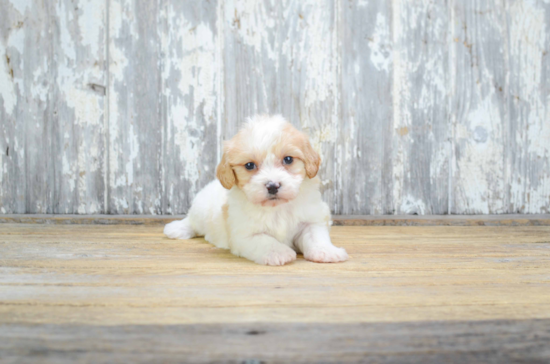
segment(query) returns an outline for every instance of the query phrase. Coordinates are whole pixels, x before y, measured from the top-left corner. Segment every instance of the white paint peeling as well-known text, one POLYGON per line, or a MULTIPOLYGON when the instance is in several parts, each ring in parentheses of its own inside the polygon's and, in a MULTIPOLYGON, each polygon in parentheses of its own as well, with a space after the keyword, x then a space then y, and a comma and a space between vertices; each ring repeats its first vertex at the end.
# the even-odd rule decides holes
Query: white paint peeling
POLYGON ((509 20, 510 64, 513 72, 510 76, 510 92, 511 106, 515 116, 518 130, 512 137, 516 138, 516 145, 521 146, 514 156, 520 168, 512 169, 510 181, 510 203, 514 212, 535 213, 548 213, 550 209, 550 182, 550 97, 545 97, 544 85, 548 83, 547 77, 548 67, 548 55, 547 38, 550 25, 547 20, 547 9, 538 2, 534 1, 512 2, 509 12, 509 20))
POLYGON ((26 12, 26 10, 32 6, 33 6, 33 1, 31 0, 10 0, 11 5, 18 11, 20 15, 24 16, 26 12))
POLYGON ((497 102, 490 94, 480 101, 479 105, 467 114, 465 123, 457 126, 457 134, 458 142, 462 145, 461 156, 457 161, 457 167, 460 178, 460 185, 461 195, 465 197, 456 204, 471 213, 487 214, 492 213, 501 213, 505 211, 504 200, 505 189, 503 180, 502 161, 504 153, 504 147, 500 139, 502 122, 497 102), (476 133, 485 135, 476 137, 476 133))
POLYGON ((376 19, 376 24, 372 39, 370 40, 369 45, 371 52, 371 61, 375 68, 381 71, 389 72, 392 59, 392 46, 389 41, 390 39, 390 28, 387 19, 382 13, 378 13, 376 19))
MULTIPOLYGON (((2 56, 0 59, 0 95, 2 98, 4 105, 4 109, 7 114, 12 114, 15 108, 16 103, 16 99, 13 79, 12 78, 10 68, 7 62, 6 56, 2 56)), ((6 50, 0 41, 0 55, 7 55, 6 50)))
MULTIPOLYGON (((0 186, 2 186, 4 179, 5 169, 4 154, 2 153, 0 153, 0 186)), ((4 195, 4 191, 2 190, 0 190, 0 197, 4 195)))
POLYGON ((310 138, 310 141, 314 149, 319 152, 322 152, 322 147, 327 143, 333 143, 336 141, 337 131, 332 124, 324 124, 317 130, 314 133, 310 138))
POLYGON ((129 33, 128 35, 135 43, 139 38, 139 34, 137 30, 137 24, 135 16, 133 0, 111 0, 109 3, 109 22, 110 36, 113 38, 119 38, 123 35, 121 33, 126 26, 129 33))
POLYGON ((33 73, 34 82, 32 82, 30 89, 31 95, 35 100, 39 100, 43 102, 46 102, 48 95, 49 88, 46 82, 44 82, 45 74, 46 72, 41 68, 37 68, 33 73))
MULTIPOLYGON (((330 38, 331 30, 326 15, 330 9, 323 11, 319 10, 311 11, 304 20, 305 25, 303 30, 301 30, 297 39, 287 38, 283 44, 283 54, 295 62, 302 67, 306 77, 304 88, 304 105, 305 109, 310 109, 317 108, 324 103, 329 102, 336 92, 336 88, 335 79, 331 76, 335 71, 334 57, 332 55, 334 44, 334 40, 330 38), (289 51, 293 50, 294 54, 289 51), (300 34, 302 32, 306 34, 300 34)), ((315 2, 314 5, 320 7, 326 5, 326 3, 315 2)), ((286 16, 297 16, 294 12, 286 16)))
POLYGON ((80 45, 86 47, 90 47, 92 57, 101 57, 104 49, 99 45, 103 45, 103 35, 104 27, 103 25, 105 17, 105 1, 89 0, 79 0, 79 6, 81 13, 78 19, 79 28, 81 37, 81 41, 80 45))
POLYGON ((72 33, 74 33, 70 31, 69 21, 72 20, 67 18, 72 17, 72 12, 68 11, 67 10, 64 2, 61 1, 56 3, 56 12, 58 16, 60 31, 60 37, 61 47, 66 58, 67 59, 62 60, 66 63, 70 61, 74 61, 76 58, 75 46, 75 42, 72 37, 72 33))
POLYGON ((127 180, 126 182, 127 186, 132 186, 134 182, 134 165, 137 161, 137 158, 139 154, 139 144, 137 134, 134 129, 134 124, 131 122, 129 126, 128 135, 128 140, 129 154, 126 156, 125 173, 127 180))
POLYGON ((179 84, 179 88, 184 97, 189 96, 191 91, 193 92, 194 110, 198 110, 202 106, 207 121, 214 120, 215 116, 214 112, 216 84, 214 82, 216 69, 215 48, 214 35, 208 25, 201 23, 196 26, 195 33, 188 31, 181 32, 181 42, 183 49, 184 57, 180 60, 172 59, 172 64, 176 64, 176 68, 181 74, 181 79, 179 84))
POLYGON ((233 28, 236 29, 243 43, 254 48, 258 54, 267 56, 270 60, 276 60, 277 56, 272 44, 267 41, 275 29, 276 25, 276 18, 275 14, 267 14, 266 9, 261 2, 254 0, 245 0, 241 1, 227 1, 225 5, 226 9, 226 23, 233 24, 233 28))
MULTIPOLYGON (((109 61, 108 67, 109 73, 108 97, 109 123, 108 128, 109 144, 108 161, 109 175, 107 179, 110 190, 116 191, 120 188, 127 188, 133 184, 133 161, 137 157, 138 147, 131 120, 129 131, 130 138, 126 141, 130 146, 131 152, 127 153, 123 148, 120 138, 121 134, 120 125, 122 121, 127 119, 130 115, 120 114, 119 105, 122 100, 117 88, 125 86, 125 71, 129 65, 129 60, 126 55, 123 47, 119 46, 120 40, 125 37, 135 43, 139 38, 135 23, 131 0, 110 0, 109 5, 109 34, 110 38, 108 43, 109 61), (124 34, 125 30, 130 34, 124 34), (124 154, 124 158, 119 157, 124 154)), ((116 211, 122 211, 127 214, 129 206, 126 198, 121 198, 112 193, 110 197, 116 211)), ((127 101, 131 100, 127 95, 127 101)))
POLYGON ((218 41, 215 31, 209 23, 188 20, 181 12, 172 8, 170 3, 166 10, 169 29, 175 29, 161 36, 162 48, 165 52, 166 57, 163 62, 163 79, 167 86, 163 92, 167 102, 167 109, 168 127, 165 139, 174 150, 175 154, 171 155, 182 170, 178 175, 171 177, 179 181, 166 181, 173 195, 173 184, 180 185, 182 180, 190 183, 186 195, 193 197, 198 191, 203 164, 202 154, 206 138, 205 129, 207 125, 219 122, 218 97, 220 77, 219 72, 219 64, 218 41), (178 78, 179 82, 174 84, 178 78))
POLYGON ((69 187, 69 191, 74 191, 76 183, 75 184, 76 178, 76 164, 72 162, 74 161, 69 161, 67 153, 63 153, 62 160, 62 169, 63 179, 64 177, 63 183, 67 183, 69 187))
MULTIPOLYGON (((24 54, 25 38, 25 30, 24 26, 19 28, 12 28, 10 32, 6 48, 11 48, 16 49, 20 56, 24 54)), ((24 65, 22 64, 18 66, 23 69, 24 65)))
POLYGON ((546 51, 546 36, 544 14, 534 2, 526 1, 522 2, 514 2, 510 10, 511 20, 510 32, 511 56, 512 61, 521 71, 521 77, 517 77, 519 89, 513 90, 519 94, 511 96, 516 98, 517 102, 528 103, 529 107, 527 117, 529 150, 535 157, 546 157, 550 152, 550 121, 546 119, 547 100, 542 99, 540 90, 542 79, 543 52, 546 51))
POLYGON ((532 186, 536 185, 538 188, 528 188, 527 193, 524 209, 524 213, 550 213, 550 173, 541 174, 537 181, 531 181, 529 177, 526 178, 526 186, 532 186))
POLYGON ((408 195, 403 197, 399 211, 404 214, 414 214, 423 215, 427 213, 427 209, 424 201, 418 198, 408 195))
POLYGON ((224 89, 224 76, 225 71, 224 67, 223 56, 225 49, 225 37, 221 35, 225 34, 226 26, 223 15, 224 9, 224 1, 219 1, 217 5, 216 14, 217 14, 216 21, 216 30, 217 34, 216 41, 216 56, 218 60, 216 63, 217 65, 216 83, 217 87, 216 91, 218 103, 217 108, 217 126, 216 130, 217 134, 216 141, 217 142, 216 146, 217 150, 216 157, 216 166, 221 161, 222 155, 222 125, 225 108, 224 107, 225 100, 224 89))
MULTIPOLYGON (((393 49, 392 53, 393 59, 392 98, 393 122, 393 126, 392 130, 397 130, 402 127, 406 127, 410 126, 409 118, 404 118, 401 109, 402 99, 402 95, 406 92, 407 88, 404 84, 407 79, 404 73, 404 67, 401 60, 402 44, 402 36, 403 28, 401 22, 401 0, 392 0, 392 23, 393 49)), ((396 199, 401 199, 403 188, 403 174, 405 169, 404 162, 405 155, 402 142, 394 143, 394 151, 392 156, 393 172, 393 181, 392 196, 396 199)))
MULTIPOLYGON (((449 192, 459 195, 455 212, 509 212, 506 193, 512 194, 510 205, 531 213, 549 212, 550 175, 547 171, 550 155, 550 99, 540 88, 545 84, 548 19, 541 1, 515 1, 494 12, 475 12, 479 6, 464 7, 468 27, 480 29, 463 31, 460 19, 447 21, 444 11, 457 12, 431 1, 393 1, 388 12, 383 1, 358 0, 356 10, 378 9, 366 28, 355 27, 351 33, 361 37, 367 49, 344 66, 359 79, 371 79, 364 72, 380 71, 380 77, 346 93, 373 108, 392 102, 393 112, 391 124, 383 132, 392 131, 390 147, 383 145, 385 162, 374 148, 366 148, 357 141, 366 134, 363 111, 351 112, 342 129, 340 98, 342 74, 343 38, 347 3, 311 0, 296 2, 221 1, 211 8, 219 15, 215 18, 177 3, 160 2, 161 15, 137 13, 135 0, 57 2, 52 16, 58 29, 47 24, 33 33, 32 27, 42 21, 30 0, 7 1, 11 19, 17 26, 8 25, 7 39, 0 43, 0 97, 5 115, 11 116, 21 109, 26 118, 24 129, 38 134, 44 127, 41 113, 50 105, 57 111, 63 144, 60 171, 62 212, 99 213, 102 207, 93 197, 103 161, 108 166, 107 189, 115 192, 105 200, 118 211, 155 214, 166 201, 150 193, 158 177, 141 179, 155 156, 144 155, 139 110, 133 110, 140 97, 126 77, 137 72, 158 72, 149 63, 144 71, 141 56, 146 61, 157 54, 135 55, 140 23, 158 21, 160 40, 159 48, 162 85, 159 98, 159 115, 168 118, 162 141, 171 147, 164 152, 159 174, 176 165, 177 182, 162 181, 166 200, 191 198, 215 165, 204 165, 203 153, 214 137, 219 140, 240 121, 232 118, 259 108, 273 108, 303 126, 325 161, 321 175, 324 195, 335 209, 349 209, 368 204, 371 212, 389 211, 379 186, 379 175, 385 163, 391 163, 392 185, 386 187, 398 213, 431 213, 440 196, 437 185, 449 164, 449 144, 457 146, 456 173, 449 171, 449 192), (224 79, 233 59, 243 79, 236 102, 236 114, 226 111, 224 79), (52 47, 54 58, 29 59, 29 36, 48 40, 51 27, 60 41, 52 47), (366 159, 375 173, 357 174, 359 180, 347 190, 337 190, 348 176, 346 166, 366 159), (415 176, 415 153, 429 147, 429 176, 415 176), (391 99, 365 100, 361 86, 393 91, 391 99), (457 124, 450 144, 439 141, 444 122, 457 124), (494 56, 505 60, 496 64, 487 50, 500 40, 505 46, 494 56), (107 86, 102 62, 106 53, 110 58, 108 69, 110 81, 107 86), (109 102, 89 84, 108 87, 109 102), (455 31, 468 34, 467 44, 455 41, 455 31), (452 115, 450 121, 441 116, 440 101, 452 115), (518 149, 507 153, 506 138, 511 138, 518 149), (106 14, 110 32, 105 50, 106 14), (102 148, 101 139, 110 143, 108 154, 102 148), (108 110, 109 123, 103 124, 104 110, 108 110), (466 64, 454 75, 458 61, 466 64), (418 194, 414 185, 428 186, 418 194), (512 135, 505 134, 515 126, 519 132, 512 135), (513 92, 505 103, 502 93, 513 92), (246 60, 250 69, 239 69, 246 60), (505 180, 507 167, 512 180, 505 180)), ((0 152, 0 184, 9 182, 13 156, 26 159, 21 137, 5 130, 2 143, 10 144, 10 158, 0 152)), ((166 213, 179 212, 180 206, 165 205, 166 213)), ((33 208, 46 209, 43 201, 33 202, 33 208)))
POLYGON ((87 90, 78 89, 71 85, 61 85, 64 90, 64 94, 67 104, 67 106, 74 109, 75 117, 74 121, 77 125, 98 127, 97 126, 102 125, 102 118, 103 112, 102 105, 99 104, 98 96, 91 91, 87 90))

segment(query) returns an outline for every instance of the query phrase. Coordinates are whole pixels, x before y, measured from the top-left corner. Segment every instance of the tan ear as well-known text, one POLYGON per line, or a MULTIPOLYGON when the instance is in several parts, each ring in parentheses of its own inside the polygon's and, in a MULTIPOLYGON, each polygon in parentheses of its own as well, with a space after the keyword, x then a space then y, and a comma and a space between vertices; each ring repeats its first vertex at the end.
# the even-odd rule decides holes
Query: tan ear
POLYGON ((321 161, 319 154, 314 150, 306 136, 304 134, 304 139, 302 149, 304 155, 304 159, 303 161, 305 165, 306 174, 309 178, 313 178, 317 175, 321 161))
POLYGON ((222 158, 218 166, 217 165, 216 175, 219 180, 224 188, 230 189, 236 184, 236 180, 234 172, 229 163, 227 156, 227 150, 225 150, 223 154, 222 158))

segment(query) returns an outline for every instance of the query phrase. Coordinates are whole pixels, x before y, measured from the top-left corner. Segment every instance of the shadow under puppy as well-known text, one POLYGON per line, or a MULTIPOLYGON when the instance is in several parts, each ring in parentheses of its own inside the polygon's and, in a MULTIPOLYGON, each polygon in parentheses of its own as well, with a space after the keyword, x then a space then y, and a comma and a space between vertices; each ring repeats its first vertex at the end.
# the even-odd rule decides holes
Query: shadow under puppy
POLYGON ((220 248, 230 249, 232 253, 260 264, 283 265, 296 259, 296 252, 302 252, 306 260, 329 263, 345 261, 349 258, 345 250, 332 245, 329 233, 331 221, 330 211, 326 203, 322 201, 319 189, 320 182, 317 176, 321 158, 313 149, 306 135, 296 129, 282 117, 278 116, 256 116, 248 120, 241 130, 229 141, 225 142, 223 157, 217 168, 217 180, 210 183, 197 195, 186 218, 166 224, 164 232, 169 238, 187 239, 197 236, 204 236, 207 241, 220 248))

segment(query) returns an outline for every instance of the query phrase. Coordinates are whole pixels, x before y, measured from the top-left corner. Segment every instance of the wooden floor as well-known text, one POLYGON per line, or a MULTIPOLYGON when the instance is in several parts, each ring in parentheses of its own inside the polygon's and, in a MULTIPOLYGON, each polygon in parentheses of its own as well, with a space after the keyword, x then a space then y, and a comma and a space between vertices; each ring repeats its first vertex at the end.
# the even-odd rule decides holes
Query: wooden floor
POLYGON ((294 263, 281 267, 260 266, 213 247, 201 239, 176 241, 163 238, 162 226, 6 224, 0 224, 0 363, 124 362, 225 362, 248 363, 297 362, 439 362, 541 363, 550 361, 550 226, 335 226, 331 233, 335 245, 345 247, 352 259, 342 264, 318 264, 305 261, 301 256, 294 263))

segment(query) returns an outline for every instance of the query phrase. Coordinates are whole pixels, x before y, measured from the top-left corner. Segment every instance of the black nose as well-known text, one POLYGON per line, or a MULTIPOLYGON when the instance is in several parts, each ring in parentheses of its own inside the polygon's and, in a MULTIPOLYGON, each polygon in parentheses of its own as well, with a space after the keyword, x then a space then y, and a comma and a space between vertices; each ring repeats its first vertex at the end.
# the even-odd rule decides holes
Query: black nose
POLYGON ((278 190, 281 184, 273 182, 268 182, 266 185, 266 187, 268 191, 269 194, 273 195, 277 194, 278 190))

